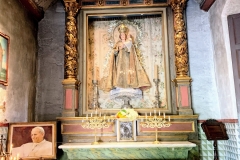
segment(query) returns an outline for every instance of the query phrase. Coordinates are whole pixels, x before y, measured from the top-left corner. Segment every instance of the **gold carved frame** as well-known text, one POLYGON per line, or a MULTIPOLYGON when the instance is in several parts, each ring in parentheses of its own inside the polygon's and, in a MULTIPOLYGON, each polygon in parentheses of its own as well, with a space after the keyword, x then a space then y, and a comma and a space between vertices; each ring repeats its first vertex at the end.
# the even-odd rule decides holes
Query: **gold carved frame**
MULTIPOLYGON (((162 18, 162 43, 163 51, 165 55, 164 61, 165 65, 165 86, 167 102, 167 108, 160 108, 161 112, 172 113, 171 92, 170 85, 171 79, 170 81, 170 76, 168 42, 168 38, 167 15, 167 7, 157 7, 155 8, 134 8, 108 9, 102 10, 98 9, 86 10, 81 10, 78 19, 78 35, 79 43, 78 41, 79 60, 79 64, 78 79, 80 80, 81 84, 79 91, 79 110, 80 114, 91 114, 94 110, 88 108, 89 104, 88 103, 88 95, 91 94, 88 90, 88 76, 93 73, 87 69, 88 57, 87 52, 88 54, 88 43, 89 39, 88 34, 89 18, 93 16, 95 17, 118 16, 125 16, 147 14, 161 14, 162 18)), ((120 109, 101 109, 102 114, 114 114, 120 109)), ((152 107, 135 109, 139 114, 144 113, 152 111, 152 107)), ((150 78, 153 88, 155 85, 150 78)), ((152 63, 148 65, 153 65, 152 63)))

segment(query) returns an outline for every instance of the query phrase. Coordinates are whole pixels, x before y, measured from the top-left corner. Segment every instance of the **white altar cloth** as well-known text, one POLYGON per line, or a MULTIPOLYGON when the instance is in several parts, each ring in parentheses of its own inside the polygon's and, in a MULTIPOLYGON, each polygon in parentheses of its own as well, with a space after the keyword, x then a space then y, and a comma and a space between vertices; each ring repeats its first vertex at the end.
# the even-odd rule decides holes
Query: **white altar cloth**
POLYGON ((182 147, 186 148, 190 147, 188 148, 196 147, 196 144, 192 143, 188 141, 173 141, 169 142, 167 141, 161 142, 161 140, 159 144, 153 144, 153 142, 104 142, 100 143, 97 145, 93 145, 90 143, 66 143, 59 146, 58 148, 62 149, 79 148, 140 148, 155 147, 172 148, 182 147))

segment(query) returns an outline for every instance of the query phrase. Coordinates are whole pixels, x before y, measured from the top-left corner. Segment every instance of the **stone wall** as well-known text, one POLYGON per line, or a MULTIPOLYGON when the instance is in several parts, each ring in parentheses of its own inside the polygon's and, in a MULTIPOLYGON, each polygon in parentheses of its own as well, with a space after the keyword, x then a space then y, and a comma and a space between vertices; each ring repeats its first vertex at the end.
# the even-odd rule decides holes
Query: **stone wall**
POLYGON ((5 119, 9 122, 20 122, 31 121, 34 114, 35 102, 35 98, 36 70, 37 48, 37 22, 34 22, 33 20, 25 10, 18 0, 0 0, 0 32, 9 36, 10 40, 8 72, 8 86, 0 85, 0 106, 6 101, 6 111, 4 112, 0 111, 1 122, 5 119))
POLYGON ((64 49, 65 27, 65 13, 63 5, 60 0, 52 6, 46 11, 43 19, 39 22, 38 43, 38 76, 37 88, 36 105, 36 121, 41 121, 56 120, 56 117, 60 117, 61 115, 63 104, 63 90, 62 81, 64 78, 64 49))

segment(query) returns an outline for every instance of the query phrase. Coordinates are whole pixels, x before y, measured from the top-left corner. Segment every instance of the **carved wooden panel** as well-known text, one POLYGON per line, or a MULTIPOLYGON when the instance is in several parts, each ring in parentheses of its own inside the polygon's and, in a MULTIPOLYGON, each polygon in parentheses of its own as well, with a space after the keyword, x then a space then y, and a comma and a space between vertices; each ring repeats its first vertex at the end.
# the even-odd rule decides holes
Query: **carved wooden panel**
POLYGON ((227 134, 226 131, 225 125, 221 122, 216 121, 216 120, 211 119, 206 121, 205 121, 201 126, 206 135, 207 139, 210 140, 227 140, 229 139, 227 134))

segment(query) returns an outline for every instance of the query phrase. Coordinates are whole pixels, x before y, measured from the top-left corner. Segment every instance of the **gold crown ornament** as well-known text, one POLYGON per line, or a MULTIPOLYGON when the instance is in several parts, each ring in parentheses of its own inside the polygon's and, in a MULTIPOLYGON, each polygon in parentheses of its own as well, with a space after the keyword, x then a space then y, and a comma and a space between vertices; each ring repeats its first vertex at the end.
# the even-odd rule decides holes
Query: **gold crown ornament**
POLYGON ((123 24, 122 23, 118 29, 119 33, 128 33, 128 29, 127 26, 126 26, 123 24))

